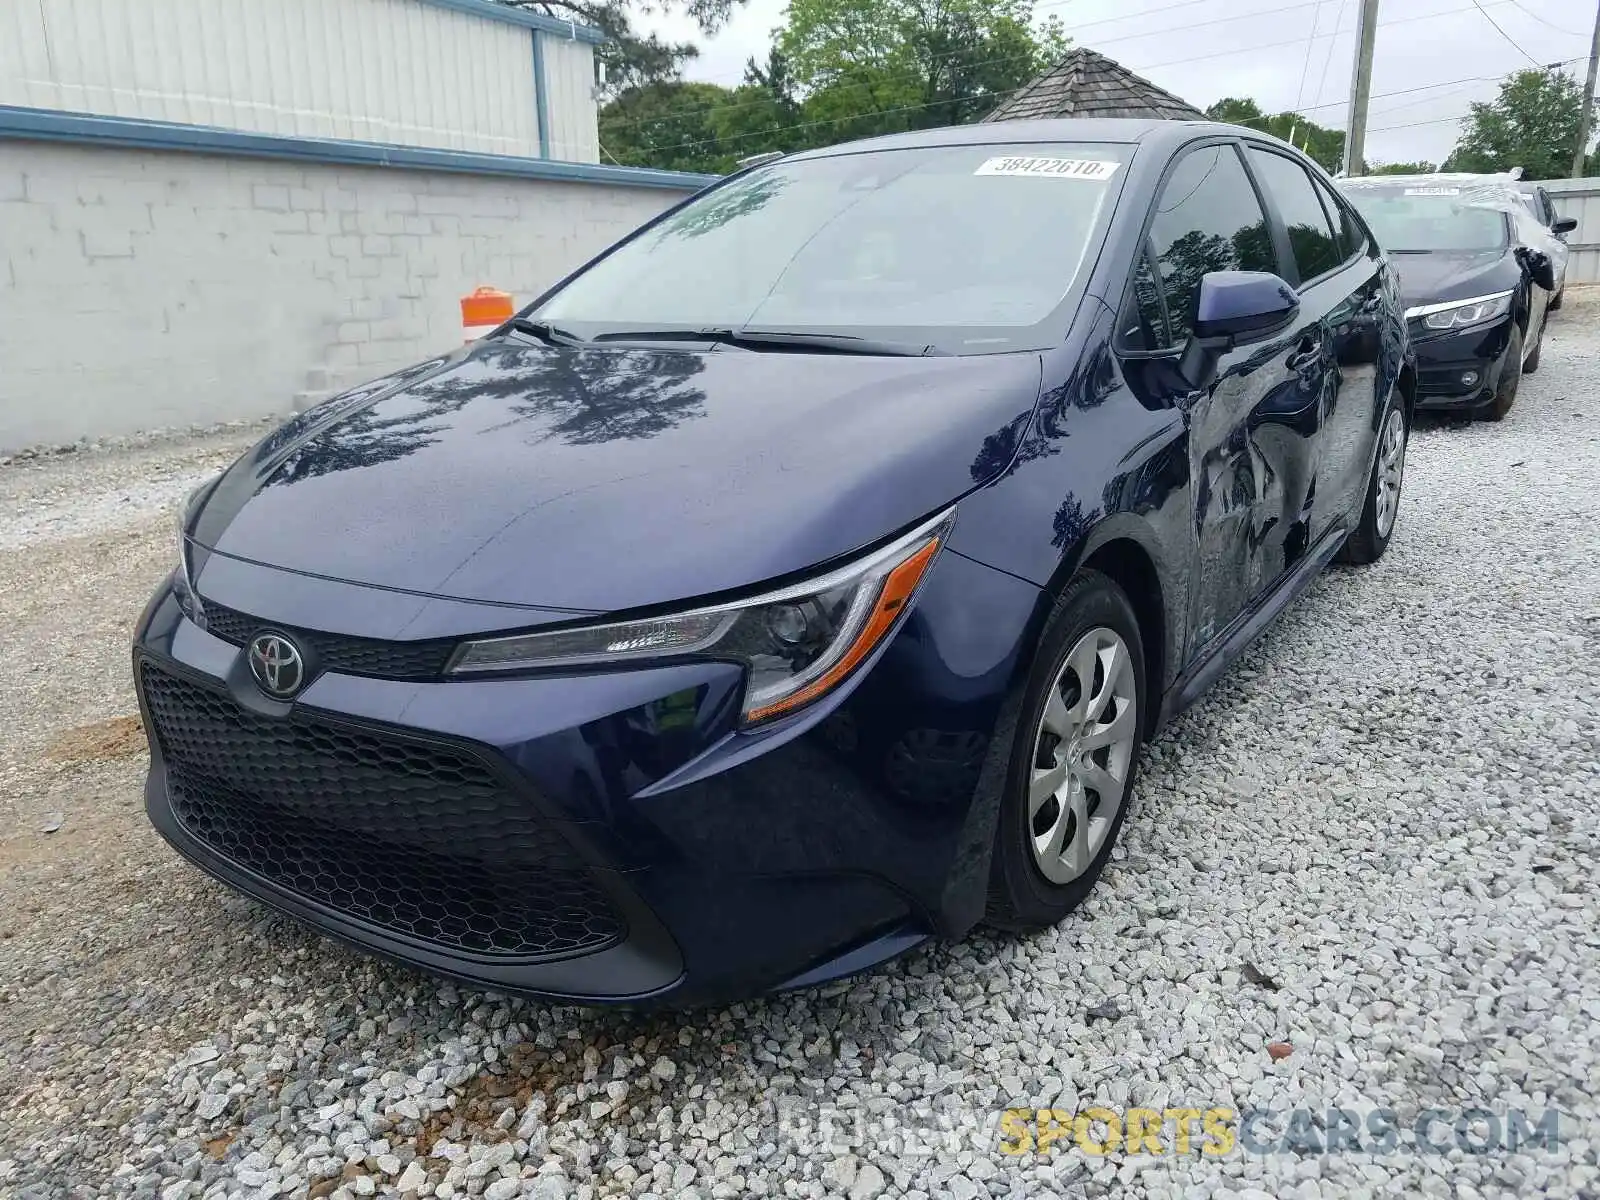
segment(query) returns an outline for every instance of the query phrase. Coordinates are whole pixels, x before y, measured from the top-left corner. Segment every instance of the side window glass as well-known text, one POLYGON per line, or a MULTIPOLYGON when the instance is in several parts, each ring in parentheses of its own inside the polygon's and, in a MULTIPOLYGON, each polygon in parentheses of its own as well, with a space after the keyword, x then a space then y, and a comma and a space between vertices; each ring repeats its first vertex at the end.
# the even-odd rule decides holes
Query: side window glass
POLYGON ((1163 186, 1149 234, 1168 314, 1171 342, 1182 342, 1189 335, 1201 278, 1208 272, 1230 270, 1278 271, 1264 214, 1234 146, 1222 143, 1188 152, 1178 163, 1163 186))
POLYGON ((1123 313, 1118 323, 1118 342, 1123 349, 1140 351, 1155 351, 1168 348, 1172 343, 1162 302, 1162 296, 1148 251, 1138 257, 1123 313))
POLYGON ((1311 178, 1297 162, 1276 153, 1252 148, 1249 152, 1252 163, 1263 186, 1273 197, 1286 228, 1301 282, 1309 281, 1337 267, 1344 259, 1333 229, 1313 187, 1311 178))
POLYGON ((1349 261, 1365 248, 1366 241, 1365 233, 1349 207, 1338 198, 1336 194, 1319 179, 1314 178, 1313 182, 1327 212, 1335 225, 1342 254, 1341 261, 1349 261))

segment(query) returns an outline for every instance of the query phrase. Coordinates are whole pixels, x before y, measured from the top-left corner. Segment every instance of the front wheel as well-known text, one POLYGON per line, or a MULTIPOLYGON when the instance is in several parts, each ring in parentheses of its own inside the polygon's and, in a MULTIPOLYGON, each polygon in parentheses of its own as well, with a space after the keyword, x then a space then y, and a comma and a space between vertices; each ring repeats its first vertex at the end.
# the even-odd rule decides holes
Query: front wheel
POLYGON ((1382 557, 1388 546, 1397 518, 1404 476, 1405 457, 1408 435, 1404 407, 1398 396, 1392 395, 1379 430, 1377 451, 1368 483, 1360 521, 1340 552, 1341 561, 1358 565, 1368 564, 1382 557))
POLYGON ((1052 926, 1083 901, 1105 867, 1123 822, 1142 742, 1146 700, 1145 664, 1139 626, 1128 598, 1111 578, 1090 569, 1073 580, 1053 609, 1028 679, 999 816, 992 858, 987 921, 1001 928, 1025 931, 1052 926))

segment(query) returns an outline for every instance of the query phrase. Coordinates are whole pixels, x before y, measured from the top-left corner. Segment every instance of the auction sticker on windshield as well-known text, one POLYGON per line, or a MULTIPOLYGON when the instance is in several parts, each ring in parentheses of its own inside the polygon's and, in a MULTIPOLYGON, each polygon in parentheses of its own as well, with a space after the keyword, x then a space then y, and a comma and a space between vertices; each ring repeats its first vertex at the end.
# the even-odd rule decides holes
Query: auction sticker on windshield
POLYGON ((1098 181, 1109 179, 1120 164, 1113 161, 1085 160, 1045 157, 1023 157, 1010 156, 989 158, 974 171, 974 175, 999 176, 1043 176, 1098 181))

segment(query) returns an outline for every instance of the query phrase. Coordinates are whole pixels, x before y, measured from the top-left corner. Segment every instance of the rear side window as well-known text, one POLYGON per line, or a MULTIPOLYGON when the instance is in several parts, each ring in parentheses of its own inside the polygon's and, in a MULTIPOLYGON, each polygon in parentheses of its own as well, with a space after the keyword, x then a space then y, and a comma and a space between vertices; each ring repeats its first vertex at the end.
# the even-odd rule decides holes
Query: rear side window
POLYGON ((1263 211, 1234 146, 1222 143, 1189 151, 1180 159, 1163 186, 1150 230, 1150 241, 1165 299, 1171 343, 1183 342, 1190 332, 1201 277, 1208 272, 1230 270, 1278 271, 1263 211))
POLYGON ((1339 199, 1334 191, 1314 176, 1313 182, 1326 210, 1337 228, 1344 261, 1350 260, 1365 247, 1367 239, 1365 232, 1350 206, 1339 199))
POLYGON ((1273 197, 1287 231, 1301 282, 1312 280, 1340 265, 1345 257, 1333 228, 1315 190, 1310 176, 1297 162, 1273 152, 1251 148, 1249 154, 1263 186, 1273 197))

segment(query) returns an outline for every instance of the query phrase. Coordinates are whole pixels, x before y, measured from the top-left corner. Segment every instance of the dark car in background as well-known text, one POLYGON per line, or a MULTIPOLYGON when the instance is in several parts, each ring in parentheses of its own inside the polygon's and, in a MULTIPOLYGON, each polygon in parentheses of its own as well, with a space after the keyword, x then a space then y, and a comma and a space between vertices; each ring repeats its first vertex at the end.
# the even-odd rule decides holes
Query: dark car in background
POLYGON ((1394 261, 1399 276, 1418 367, 1418 408, 1458 412, 1493 420, 1504 418, 1514 403, 1522 375, 1537 370, 1549 303, 1555 288, 1554 265, 1541 230, 1520 199, 1516 183, 1504 177, 1442 174, 1426 176, 1383 176, 1342 179, 1340 185, 1394 261))
POLYGON ((1328 562, 1381 556, 1396 524, 1414 380, 1396 282, 1367 229, 1318 168, 1288 146, 1237 127, 1179 122, 1011 122, 914 133, 801 154, 736 174, 668 211, 570 276, 489 337, 300 414, 191 496, 182 516, 179 561, 138 624, 133 669, 152 750, 146 798, 151 821, 183 854, 226 883, 356 945, 479 985, 585 1001, 701 1000, 818 983, 986 921, 1012 930, 1049 926, 1082 901, 1112 853, 1144 740, 1196 697, 1328 562))

